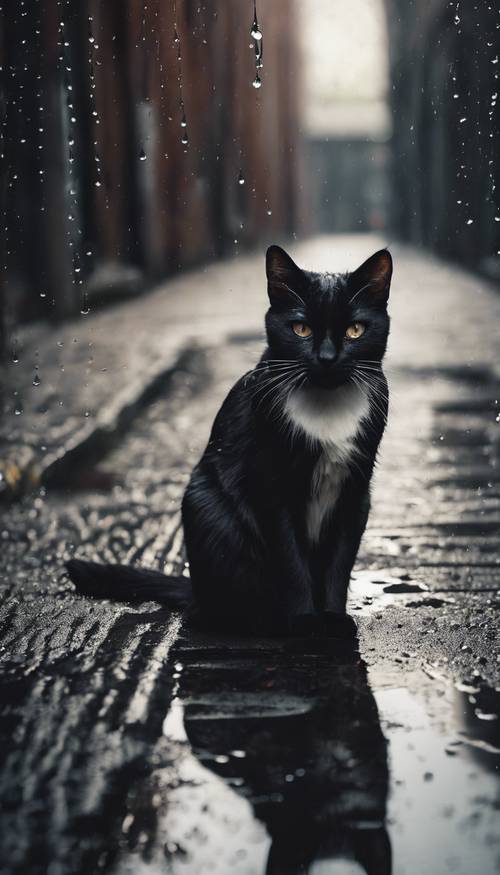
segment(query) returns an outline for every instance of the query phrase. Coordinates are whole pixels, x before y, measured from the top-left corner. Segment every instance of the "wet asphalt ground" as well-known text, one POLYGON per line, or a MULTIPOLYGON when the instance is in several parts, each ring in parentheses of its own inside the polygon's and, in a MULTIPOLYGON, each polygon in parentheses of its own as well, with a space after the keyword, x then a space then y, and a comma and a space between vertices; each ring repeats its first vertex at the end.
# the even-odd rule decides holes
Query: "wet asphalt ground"
MULTIPOLYGON (((186 351, 160 393, 133 422, 112 451, 79 465, 57 488, 41 488, 2 511, 0 523, 1 625, 1 873, 201 873, 374 873, 494 873, 500 871, 500 671, 499 626, 500 436, 494 325, 486 321, 488 299, 445 319, 446 305, 429 286, 429 273, 448 290, 450 275, 405 256, 426 313, 418 322, 408 299, 395 308, 399 324, 387 368, 392 392, 390 419, 375 480, 373 509, 351 587, 350 610, 359 620, 359 648, 335 642, 199 638, 182 628, 181 618, 150 602, 139 607, 78 598, 62 573, 64 559, 74 555, 184 570, 178 504, 191 467, 202 451, 214 413, 235 378, 254 363, 262 346, 256 326, 229 331, 225 342, 211 345, 208 333, 186 351)), ((460 274, 451 293, 465 301, 466 280, 460 274)))

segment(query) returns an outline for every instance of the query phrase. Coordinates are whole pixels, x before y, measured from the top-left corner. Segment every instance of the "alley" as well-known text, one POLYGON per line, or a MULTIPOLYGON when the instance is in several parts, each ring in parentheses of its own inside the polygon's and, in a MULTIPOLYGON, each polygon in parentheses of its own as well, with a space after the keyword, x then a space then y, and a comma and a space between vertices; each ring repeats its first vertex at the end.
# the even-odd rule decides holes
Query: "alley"
MULTIPOLYGON (((130 345, 106 353, 121 363, 114 373, 98 375, 101 406, 116 397, 120 369, 148 354, 133 335, 154 324, 154 355, 161 358, 164 333, 170 364, 156 388, 146 390, 159 371, 139 365, 140 403, 126 420, 116 415, 114 441, 93 445, 89 458, 79 455, 18 500, 2 506, 0 524, 2 750, 3 842, 0 873, 48 872, 52 875, 106 871, 117 873, 203 872, 242 873, 295 872, 312 853, 317 863, 354 856, 363 872, 405 875, 479 872, 490 875, 500 869, 500 650, 497 643, 500 621, 500 298, 486 282, 411 249, 394 246, 395 276, 391 300, 392 331, 386 369, 391 391, 389 422, 374 483, 373 508, 351 588, 350 610, 359 621, 359 653, 338 642, 200 638, 182 629, 182 619, 154 603, 134 606, 81 599, 63 575, 63 562, 72 555, 184 570, 178 505, 190 470, 203 450, 214 414, 229 387, 261 354, 266 303, 262 253, 186 275, 136 304, 124 303, 77 326, 80 340, 92 329, 93 356, 98 365, 110 333, 100 323, 128 325, 130 345), (306 842, 316 836, 315 853, 306 842)), ((290 250, 298 263, 313 270, 353 267, 380 244, 379 239, 319 237, 290 250)), ((57 446, 60 422, 55 401, 40 425, 30 367, 15 385, 25 382, 25 419, 44 431, 44 445, 57 446)), ((37 342, 44 384, 56 386, 58 363, 41 354, 57 344, 57 328, 37 342)), ((71 387, 82 361, 70 364, 64 399, 71 408, 71 387)), ((81 403, 73 412, 73 446, 84 418, 81 403)))

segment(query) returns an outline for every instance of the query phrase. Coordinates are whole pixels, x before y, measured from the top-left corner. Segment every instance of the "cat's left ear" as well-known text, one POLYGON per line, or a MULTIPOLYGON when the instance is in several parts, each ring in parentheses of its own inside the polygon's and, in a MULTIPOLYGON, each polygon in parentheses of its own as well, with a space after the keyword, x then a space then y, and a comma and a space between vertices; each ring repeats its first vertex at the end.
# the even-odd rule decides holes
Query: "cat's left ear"
POLYGON ((355 293, 355 296, 364 292, 367 300, 371 300, 381 305, 386 305, 388 300, 393 268, 392 257, 387 249, 381 249, 368 259, 354 272, 350 274, 349 284, 355 293))
POLYGON ((266 271, 268 282, 268 294, 272 305, 281 306, 300 296, 305 283, 305 277, 302 271, 285 251, 278 246, 273 245, 268 248, 266 255, 266 271))

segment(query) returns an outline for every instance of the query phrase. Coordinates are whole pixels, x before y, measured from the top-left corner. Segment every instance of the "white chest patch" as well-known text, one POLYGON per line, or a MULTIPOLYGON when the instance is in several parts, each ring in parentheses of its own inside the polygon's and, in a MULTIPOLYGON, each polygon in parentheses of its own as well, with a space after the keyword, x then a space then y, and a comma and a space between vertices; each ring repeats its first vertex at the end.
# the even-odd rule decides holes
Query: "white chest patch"
POLYGON ((290 395, 285 407, 285 413, 292 427, 304 433, 310 441, 321 445, 321 454, 313 472, 311 491, 306 514, 308 536, 311 542, 318 542, 323 522, 332 511, 338 499, 342 485, 349 472, 349 463, 354 451, 354 440, 369 412, 369 402, 367 397, 358 387, 350 385, 331 390, 311 388, 300 389, 290 395))

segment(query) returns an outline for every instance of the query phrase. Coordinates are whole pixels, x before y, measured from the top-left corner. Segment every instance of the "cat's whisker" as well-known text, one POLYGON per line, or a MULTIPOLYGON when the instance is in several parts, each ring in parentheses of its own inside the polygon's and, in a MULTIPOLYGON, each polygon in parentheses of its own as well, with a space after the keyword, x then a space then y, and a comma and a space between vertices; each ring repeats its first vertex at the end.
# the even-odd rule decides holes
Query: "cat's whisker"
POLYGON ((278 397, 273 401, 269 410, 269 415, 272 415, 276 409, 281 403, 283 407, 282 413, 284 413, 285 402, 289 395, 296 385, 298 381, 304 373, 302 371, 297 374, 294 374, 288 377, 286 381, 284 381, 283 386, 278 387, 278 397))
POLYGON ((367 360, 359 359, 356 364, 359 365, 371 365, 376 367, 382 373, 393 373, 397 370, 396 366, 386 362, 383 363, 377 360, 367 360))
POLYGON ((255 367, 252 372, 254 373, 271 371, 289 367, 295 367, 298 363, 295 361, 291 362, 286 362, 268 365, 264 365, 255 367))
POLYGON ((361 371, 357 370, 353 372, 364 382, 364 384, 372 391, 379 396, 384 398, 388 398, 388 388, 385 380, 379 378, 371 374, 366 374, 361 371))
POLYGON ((270 388, 267 388, 267 391, 262 396, 258 402, 257 407, 259 407, 267 396, 274 391, 277 391, 283 383, 295 375, 295 373, 288 373, 284 375, 279 375, 272 380, 273 384, 270 388))
POLYGON ((280 287, 284 288, 294 296, 304 307, 305 309, 306 305, 302 298, 284 282, 276 282, 275 285, 282 286, 280 287))
POLYGON ((297 362, 287 364, 279 365, 275 365, 271 367, 261 368, 255 368, 253 371, 249 372, 249 376, 253 374, 263 375, 264 376, 268 374, 271 376, 275 375, 277 373, 285 372, 298 366, 297 362))
POLYGON ((366 392, 369 402, 383 418, 385 422, 387 418, 387 411, 383 408, 383 403, 387 404, 388 399, 385 398, 381 401, 369 383, 362 379, 360 376, 353 373, 352 376, 354 382, 361 390, 366 392))
POLYGON ((371 285, 373 284, 371 280, 364 286, 355 293, 349 301, 348 304, 349 305, 364 291, 371 285))
POLYGON ((377 397, 387 400, 388 396, 385 383, 379 383, 371 377, 368 377, 355 371, 353 374, 359 382, 362 385, 372 394, 377 397))
POLYGON ((367 366, 361 365, 357 365, 353 368, 353 372, 364 375, 375 382, 386 385, 385 377, 382 371, 378 369, 367 366))
POLYGON ((261 379, 258 385, 254 389, 251 394, 253 398, 268 387, 273 385, 290 374, 295 372, 297 365, 294 365, 293 367, 280 372, 271 374, 267 379, 261 379))
POLYGON ((388 392, 385 383, 375 381, 372 377, 368 378, 358 373, 357 376, 362 381, 364 386, 372 393, 377 397, 381 399, 388 400, 388 392))
POLYGON ((381 378, 383 378, 383 373, 380 368, 375 367, 370 365, 356 365, 355 369, 363 372, 370 373, 377 375, 381 378))

